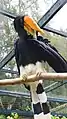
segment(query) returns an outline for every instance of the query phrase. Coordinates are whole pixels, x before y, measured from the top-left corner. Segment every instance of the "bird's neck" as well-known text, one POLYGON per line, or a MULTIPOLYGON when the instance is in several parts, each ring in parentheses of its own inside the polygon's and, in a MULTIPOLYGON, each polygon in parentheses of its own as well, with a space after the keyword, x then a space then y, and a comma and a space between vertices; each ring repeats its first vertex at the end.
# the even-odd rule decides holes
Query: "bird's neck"
POLYGON ((19 36, 22 41, 23 38, 23 41, 28 39, 29 37, 29 39, 32 38, 33 40, 33 38, 37 39, 36 31, 34 31, 33 35, 28 35, 26 31, 23 29, 21 29, 18 33, 19 36))
POLYGON ((27 32, 26 31, 22 29, 23 30, 20 30, 18 34, 21 40, 22 39, 24 40, 28 38, 27 32))

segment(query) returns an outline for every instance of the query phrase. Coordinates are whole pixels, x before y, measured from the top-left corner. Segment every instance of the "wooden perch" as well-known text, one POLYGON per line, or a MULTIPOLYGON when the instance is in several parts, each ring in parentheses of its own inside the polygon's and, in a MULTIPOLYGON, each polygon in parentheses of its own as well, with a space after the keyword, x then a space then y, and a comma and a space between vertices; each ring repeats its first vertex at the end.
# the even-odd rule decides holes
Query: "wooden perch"
POLYGON ((40 75, 34 75, 28 76, 26 80, 25 81, 21 79, 23 78, 8 79, 6 79, 0 80, 0 85, 10 85, 20 84, 24 83, 22 84, 30 82, 34 82, 41 79, 44 80, 57 80, 55 81, 60 80, 67 80, 67 73, 43 73, 45 72, 41 73, 40 75))

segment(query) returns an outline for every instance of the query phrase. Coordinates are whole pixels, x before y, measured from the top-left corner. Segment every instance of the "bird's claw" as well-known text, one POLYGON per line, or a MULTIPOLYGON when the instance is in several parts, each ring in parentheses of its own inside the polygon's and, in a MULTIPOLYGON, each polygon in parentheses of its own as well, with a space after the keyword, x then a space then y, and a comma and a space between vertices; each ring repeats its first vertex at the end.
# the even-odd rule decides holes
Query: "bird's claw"
POLYGON ((40 77, 42 72, 36 72, 36 76, 37 78, 40 77))
POLYGON ((23 75, 19 77, 24 81, 28 80, 27 79, 27 74, 23 74, 23 75))
MULTIPOLYGON (((43 73, 43 71, 37 71, 36 74, 36 78, 40 78, 41 77, 41 73, 43 73)), ((43 83, 42 79, 38 81, 40 82, 39 83, 43 84, 41 83, 43 83)))

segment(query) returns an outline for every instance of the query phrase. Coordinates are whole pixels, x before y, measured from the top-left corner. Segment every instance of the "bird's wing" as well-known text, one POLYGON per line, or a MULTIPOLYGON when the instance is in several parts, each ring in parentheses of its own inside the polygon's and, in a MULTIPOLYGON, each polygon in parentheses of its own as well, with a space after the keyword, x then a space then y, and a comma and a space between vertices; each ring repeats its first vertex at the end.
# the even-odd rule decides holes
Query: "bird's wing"
POLYGON ((47 43, 41 41, 35 40, 31 40, 28 42, 33 42, 38 49, 39 47, 39 50, 41 50, 42 55, 41 53, 42 57, 42 60, 47 61, 50 66, 57 72, 59 73, 60 72, 67 72, 67 62, 59 53, 55 47, 50 45, 47 43))

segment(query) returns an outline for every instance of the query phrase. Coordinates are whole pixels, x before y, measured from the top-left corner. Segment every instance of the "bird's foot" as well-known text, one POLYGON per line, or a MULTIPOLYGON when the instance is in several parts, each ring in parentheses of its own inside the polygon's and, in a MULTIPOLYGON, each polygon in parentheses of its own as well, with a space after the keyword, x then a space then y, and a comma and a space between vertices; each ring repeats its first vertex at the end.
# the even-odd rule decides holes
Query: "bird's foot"
MULTIPOLYGON (((40 78, 41 77, 41 73, 43 73, 43 71, 42 70, 38 70, 36 73, 36 78, 40 78)), ((39 83, 43 84, 41 83, 43 83, 42 79, 38 81, 40 82, 39 83)))
POLYGON ((24 74, 19 77, 23 80, 21 81, 26 81, 27 79, 27 74, 24 74))
POLYGON ((38 71, 37 70, 36 75, 37 78, 41 76, 42 71, 38 71))

